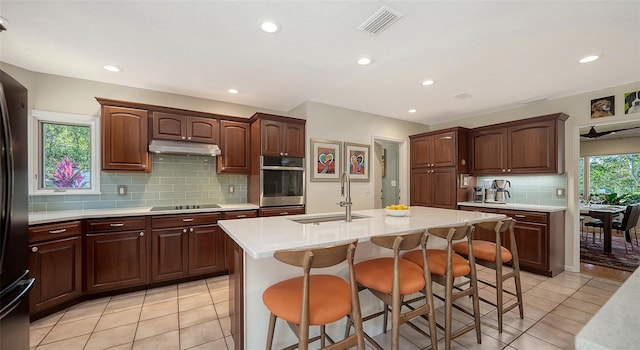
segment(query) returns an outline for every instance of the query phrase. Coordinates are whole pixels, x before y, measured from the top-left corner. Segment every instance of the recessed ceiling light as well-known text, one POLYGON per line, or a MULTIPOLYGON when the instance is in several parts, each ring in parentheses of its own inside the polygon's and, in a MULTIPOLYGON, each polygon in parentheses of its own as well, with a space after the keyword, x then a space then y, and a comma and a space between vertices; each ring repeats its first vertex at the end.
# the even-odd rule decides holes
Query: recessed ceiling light
POLYGON ((366 57, 362 57, 356 62, 360 65, 367 65, 371 63, 373 61, 370 58, 366 57))
POLYGON ((587 56, 579 60, 580 63, 587 63, 595 61, 599 59, 599 56, 595 55, 589 55, 591 56, 587 56))
POLYGON ((408 112, 411 113, 415 113, 418 111, 415 109, 409 109, 408 112))
POLYGON ((276 33, 280 31, 281 29, 280 25, 275 21, 271 20, 266 20, 261 23, 261 28, 264 32, 269 33, 276 33))
POLYGON ((122 69, 118 67, 113 65, 106 65, 105 64, 104 69, 111 72, 120 72, 121 70, 122 69))
POLYGON ((238 94, 239 92, 239 90, 231 88, 232 89, 228 89, 228 92, 232 94, 238 94))
POLYGON ((433 80, 429 79, 424 81, 421 83, 423 86, 429 86, 434 84, 436 82, 433 80))

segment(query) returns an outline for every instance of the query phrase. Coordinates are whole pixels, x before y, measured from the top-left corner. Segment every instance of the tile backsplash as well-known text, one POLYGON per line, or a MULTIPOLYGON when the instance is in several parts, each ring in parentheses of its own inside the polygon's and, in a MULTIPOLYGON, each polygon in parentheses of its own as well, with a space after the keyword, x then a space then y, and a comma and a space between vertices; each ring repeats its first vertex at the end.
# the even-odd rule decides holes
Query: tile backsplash
POLYGON ((68 194, 62 195, 30 196, 29 205, 29 212, 93 209, 105 209, 195 204, 243 203, 247 201, 247 175, 216 175, 216 158, 201 156, 167 155, 154 154, 152 160, 152 172, 148 174, 142 173, 118 172, 112 173, 100 172, 101 194, 97 195, 78 195, 68 194), (126 195, 117 195, 117 185, 126 185, 127 191, 126 195), (234 193, 229 193, 230 185, 234 186, 234 193))
POLYGON ((507 198, 507 203, 542 205, 567 206, 567 197, 566 193, 567 185, 567 176, 566 175, 551 175, 529 176, 482 176, 477 178, 477 183, 482 186, 484 180, 498 179, 502 179, 510 181, 511 187, 506 189, 510 192, 510 198, 507 198), (556 189, 563 188, 565 193, 564 197, 560 197, 556 196, 556 189))

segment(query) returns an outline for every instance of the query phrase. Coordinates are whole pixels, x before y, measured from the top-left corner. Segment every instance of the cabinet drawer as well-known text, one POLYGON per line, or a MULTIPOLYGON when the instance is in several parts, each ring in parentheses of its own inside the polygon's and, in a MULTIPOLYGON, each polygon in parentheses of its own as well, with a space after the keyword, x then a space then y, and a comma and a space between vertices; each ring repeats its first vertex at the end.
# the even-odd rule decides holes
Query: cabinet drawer
POLYGON ((522 221, 540 223, 547 224, 547 215, 544 213, 525 211, 502 210, 498 212, 511 217, 517 221, 522 221))
POLYGON ((100 232, 131 231, 130 230, 146 230, 146 217, 134 217, 132 218, 123 218, 101 219, 93 219, 87 220, 86 227, 87 233, 100 232))
POLYGON ((251 218, 255 218, 259 215, 258 214, 256 210, 249 210, 245 211, 241 211, 225 212, 223 216, 224 219, 232 219, 251 218))
POLYGON ((214 214, 198 214, 190 215, 186 214, 182 215, 174 215, 156 216, 151 218, 151 224, 152 228, 171 228, 189 226, 209 224, 216 224, 220 216, 219 212, 214 214))
POLYGON ((72 221, 70 222, 66 222, 33 226, 29 227, 28 233, 29 237, 29 242, 31 243, 73 236, 82 234, 81 221, 72 221))
POLYGON ((274 208, 263 208, 259 210, 259 214, 261 217, 278 216, 292 215, 305 214, 305 207, 276 207, 274 208))

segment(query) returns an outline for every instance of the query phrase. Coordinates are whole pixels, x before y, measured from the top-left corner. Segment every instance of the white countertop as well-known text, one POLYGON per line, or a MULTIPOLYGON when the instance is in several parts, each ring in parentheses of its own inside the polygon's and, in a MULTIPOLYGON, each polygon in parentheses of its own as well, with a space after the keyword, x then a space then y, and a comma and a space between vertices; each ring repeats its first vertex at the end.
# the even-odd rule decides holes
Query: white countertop
POLYGON ((228 211, 260 209, 256 205, 244 203, 238 204, 219 204, 220 208, 206 208, 200 209, 178 210, 151 211, 151 207, 112 209, 75 210, 42 212, 33 212, 29 213, 29 225, 58 222, 62 221, 92 218, 121 217, 131 216, 150 215, 180 214, 191 213, 210 213, 228 211))
POLYGON ((492 208, 512 210, 537 211, 540 212, 554 212, 567 210, 567 206, 555 206, 541 205, 527 204, 507 203, 485 202, 458 202, 457 204, 460 206, 468 206, 488 208, 492 208))
POLYGON ((640 342, 640 332, 638 332, 638 324, 640 324, 640 300, 638 297, 638 291, 640 291, 640 269, 637 269, 627 280, 588 322, 576 336, 575 344, 577 349, 595 350, 612 349, 620 350, 629 349, 638 349, 640 342))
POLYGON ((384 209, 363 210, 353 211, 351 215, 363 215, 368 217, 355 219, 348 223, 343 221, 326 222, 317 224, 303 224, 292 221, 292 219, 321 217, 336 214, 344 214, 344 211, 332 213, 271 217, 266 217, 218 221, 219 226, 242 248, 248 256, 255 259, 271 257, 276 250, 285 249, 292 249, 320 245, 326 245, 356 239, 367 242, 371 236, 404 232, 415 229, 443 226, 455 226, 466 223, 470 224, 487 220, 504 218, 504 215, 423 207, 410 207, 409 215, 405 217, 394 217, 386 215, 384 209))

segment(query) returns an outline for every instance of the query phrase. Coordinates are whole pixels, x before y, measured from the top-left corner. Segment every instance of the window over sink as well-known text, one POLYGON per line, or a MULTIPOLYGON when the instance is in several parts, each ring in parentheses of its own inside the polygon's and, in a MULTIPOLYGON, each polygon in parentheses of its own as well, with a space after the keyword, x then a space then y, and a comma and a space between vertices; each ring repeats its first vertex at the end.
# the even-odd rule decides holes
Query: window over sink
POLYGON ((30 161, 29 168, 30 180, 30 194, 37 195, 64 194, 100 194, 100 182, 98 140, 98 123, 99 117, 49 112, 33 110, 30 125, 29 157, 30 161))

